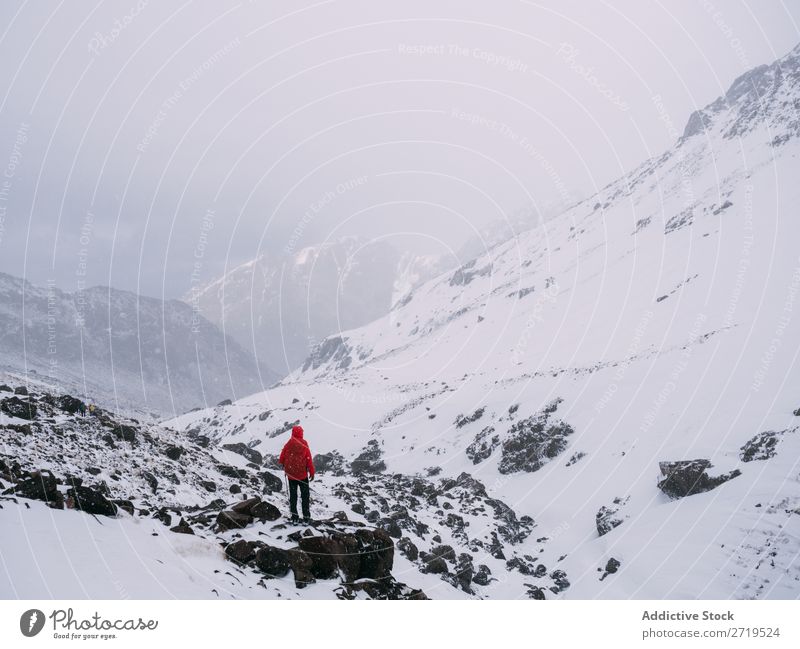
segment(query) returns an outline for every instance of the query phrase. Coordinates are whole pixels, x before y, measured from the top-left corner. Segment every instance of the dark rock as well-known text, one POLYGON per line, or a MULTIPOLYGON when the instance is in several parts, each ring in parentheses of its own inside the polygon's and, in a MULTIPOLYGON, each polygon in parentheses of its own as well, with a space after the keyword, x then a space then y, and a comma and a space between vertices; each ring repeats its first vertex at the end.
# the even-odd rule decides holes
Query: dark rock
POLYGON ((461 553, 453 573, 457 584, 464 592, 472 594, 473 592, 471 586, 475 572, 471 555, 465 553, 461 553))
POLYGON ((214 492, 217 490, 217 486, 215 482, 213 481, 209 481, 201 480, 200 485, 205 489, 210 492, 214 492))
POLYGON ((231 443, 222 445, 222 448, 226 450, 237 454, 258 465, 263 464, 263 458, 261 453, 243 443, 231 443))
POLYGON ((311 573, 311 568, 313 564, 312 560, 300 548, 293 548, 287 551, 287 558, 294 575, 295 582, 295 586, 300 589, 304 588, 306 585, 316 582, 315 576, 311 573))
POLYGON ((332 579, 339 575, 338 557, 344 554, 344 548, 338 541, 330 537, 316 536, 302 537, 299 541, 299 548, 312 560, 309 570, 316 579, 332 579))
POLYGON ((60 495, 58 491, 58 483, 54 475, 49 471, 34 472, 29 478, 20 481, 3 492, 6 495, 15 495, 24 498, 40 500, 45 502, 56 501, 60 495))
POLYGON ((397 521, 391 518, 383 518, 379 520, 378 525, 379 528, 385 531, 392 537, 399 539, 402 535, 402 531, 397 521))
POLYGON ((546 573, 546 569, 538 575, 537 572, 537 568, 532 557, 528 555, 524 557, 515 556, 506 562, 506 568, 510 570, 514 569, 518 570, 521 574, 531 576, 541 576, 546 573))
POLYGON ((402 537, 397 544, 398 549, 405 557, 411 561, 416 561, 419 556, 419 551, 416 545, 407 537, 402 537))
POLYGON ((567 462, 566 465, 567 467, 572 466, 578 462, 581 459, 586 456, 585 452, 580 451, 573 454, 567 462))
POLYGON ((165 448, 164 454, 170 459, 177 462, 180 458, 184 450, 178 446, 172 445, 165 448))
POLYGON ((627 502, 628 498, 623 499, 618 497, 614 499, 613 504, 608 506, 601 506, 596 515, 596 527, 599 536, 603 536, 624 522, 624 517, 618 514, 620 510, 627 502))
POLYGON ((6 384, 0 384, 0 392, 13 392, 12 388, 6 384))
POLYGON ((119 508, 125 511, 132 516, 134 515, 135 511, 132 501, 124 499, 115 499, 110 501, 119 508))
POLYGON ((228 558, 238 563, 243 564, 253 560, 257 555, 258 545, 254 542, 241 539, 228 544, 225 548, 225 553, 228 558))
POLYGON ((619 567, 620 567, 621 563, 620 561, 612 557, 608 561, 605 568, 605 573, 613 574, 617 572, 619 567))
POLYGON ((388 534, 382 530, 375 530, 359 529, 354 533, 360 545, 361 559, 359 573, 359 578, 382 579, 390 576, 394 557, 394 544, 388 534))
POLYGON ((527 594, 530 599, 537 600, 546 600, 545 592, 541 587, 534 585, 528 584, 524 584, 528 587, 527 594))
POLYGON ((520 471, 533 472, 541 468, 544 464, 564 451, 567 446, 567 437, 575 432, 572 427, 563 422, 549 424, 549 413, 546 408, 542 413, 516 422, 511 428, 507 437, 501 445, 502 453, 498 471, 503 474, 507 474, 520 471))
POLYGON ((777 446, 784 431, 765 431, 756 435, 745 443, 741 448, 740 459, 744 462, 748 462, 756 460, 765 460, 775 456, 777 446))
POLYGON ((81 400, 69 395, 61 395, 56 401, 57 405, 61 410, 73 415, 79 412, 85 413, 86 409, 86 404, 81 400))
POLYGON ((217 515, 216 522, 221 532, 222 531, 240 529, 244 528, 253 522, 253 517, 248 514, 227 510, 221 512, 217 515))
POLYGON ((665 493, 673 498, 679 498, 711 490, 723 483, 742 474, 738 469, 712 478, 705 471, 712 466, 710 461, 706 459, 697 459, 695 460, 688 460, 665 462, 660 462, 659 467, 664 478, 658 483, 658 487, 665 493))
POLYGON ((158 486, 158 481, 152 473, 146 471, 141 474, 154 493, 156 493, 158 486))
MULTIPOLYGON (((15 396, 3 400, 0 404, 0 411, 11 417, 28 420, 33 420, 38 416, 37 407, 31 401, 19 399, 15 396)), ((21 394, 19 393, 15 391, 16 394, 21 394)))
POLYGON ((382 454, 380 447, 377 440, 370 440, 364 450, 350 463, 351 472, 355 475, 359 475, 367 473, 374 474, 381 473, 386 470, 386 464, 380 459, 382 454))
POLYGON ((344 459, 342 455, 336 451, 329 452, 331 453, 318 454, 313 457, 313 461, 315 468, 318 473, 329 473, 340 474, 343 472, 344 464, 344 459))
POLYGON ((218 465, 217 468, 218 472, 223 476, 235 479, 241 479, 246 477, 247 473, 244 469, 238 469, 232 466, 228 465, 218 465))
POLYGON ((278 520, 281 516, 281 512, 277 507, 270 503, 265 501, 261 501, 249 510, 250 515, 262 522, 278 520))
POLYGON ((432 574, 444 574, 448 572, 448 566, 444 559, 427 553, 422 553, 421 556, 424 563, 422 568, 422 572, 432 574))
POLYGON ((365 505, 362 500, 359 502, 355 503, 351 506, 351 510, 355 513, 363 516, 366 512, 365 505))
POLYGON ((193 440, 197 445, 203 448, 207 448, 210 444, 211 441, 209 437, 205 435, 197 435, 193 440))
POLYGON ((493 426, 488 426, 475 435, 474 440, 467 446, 465 451, 468 458, 476 465, 489 458, 494 451, 500 444, 500 435, 494 434, 495 430, 493 426))
POLYGON ((223 407, 232 405, 232 400, 230 399, 224 399, 217 404, 217 407, 223 407))
POLYGON ((112 517, 116 516, 117 509, 115 505, 107 499, 100 491, 86 487, 73 487, 67 491, 68 498, 72 498, 75 509, 92 514, 112 517))
POLYGON ((137 431, 135 427, 124 424, 116 424, 114 428, 114 433, 118 439, 132 444, 135 443, 137 431))
POLYGON ((476 584, 484 586, 488 585, 491 580, 491 570, 484 564, 480 564, 477 571, 474 575, 472 581, 476 584))
POLYGON ((237 484, 234 484, 230 485, 229 490, 230 493, 235 495, 241 493, 241 487, 237 484))
POLYGON ((273 474, 268 471, 264 471, 260 474, 264 482, 266 490, 271 493, 278 492, 282 491, 283 487, 283 482, 280 477, 273 474))
POLYGON ((460 428, 468 424, 476 421, 482 417, 485 411, 485 407, 481 407, 476 410, 469 416, 459 415, 455 418, 454 424, 456 428, 460 428))
POLYGON ((154 518, 162 522, 165 526, 170 527, 172 523, 172 518, 166 508, 162 507, 153 514, 154 518))
POLYGON ((550 588, 554 592, 560 592, 569 588, 570 584, 565 571, 558 569, 552 572, 550 576, 554 583, 554 588, 550 588))
POLYGON ((456 557, 455 550, 449 545, 438 545, 431 548, 430 554, 435 556, 440 557, 452 563, 456 563, 456 557))
POLYGON ((13 391, 15 395, 19 395, 28 396, 29 392, 26 386, 19 386, 13 389, 13 391))
POLYGON ((285 576, 292 567, 290 560, 290 551, 270 546, 263 546, 256 551, 255 556, 255 563, 258 569, 268 577, 273 578, 277 578, 285 576))
POLYGON ((254 497, 244 500, 240 501, 231 506, 231 511, 238 513, 251 514, 251 508, 261 502, 260 497, 254 497))
POLYGON ((171 528, 170 527, 170 531, 183 534, 194 535, 194 532, 190 525, 182 518, 181 518, 178 525, 171 528))

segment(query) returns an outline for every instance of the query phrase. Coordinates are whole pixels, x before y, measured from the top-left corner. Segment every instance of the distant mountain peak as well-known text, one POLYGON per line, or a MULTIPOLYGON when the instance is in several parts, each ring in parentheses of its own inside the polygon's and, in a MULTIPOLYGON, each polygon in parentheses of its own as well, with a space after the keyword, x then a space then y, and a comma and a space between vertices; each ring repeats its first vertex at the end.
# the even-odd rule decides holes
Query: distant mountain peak
POLYGON ((771 64, 762 64, 745 72, 735 79, 725 94, 707 106, 692 113, 687 122, 681 142, 694 136, 719 130, 726 139, 741 137, 760 128, 766 128, 772 145, 777 146, 800 134, 800 43, 787 54, 771 64))

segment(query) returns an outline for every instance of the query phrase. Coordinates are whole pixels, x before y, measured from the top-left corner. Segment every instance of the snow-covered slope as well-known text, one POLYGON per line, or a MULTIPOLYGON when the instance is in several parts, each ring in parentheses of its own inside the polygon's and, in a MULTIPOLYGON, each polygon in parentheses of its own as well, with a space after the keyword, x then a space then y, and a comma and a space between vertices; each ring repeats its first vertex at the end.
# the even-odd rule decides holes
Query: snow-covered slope
MULTIPOLYGON (((371 470, 455 478, 465 472, 484 483, 487 492, 535 521, 535 528, 513 555, 537 557, 528 585, 495 592, 501 596, 594 597, 800 597, 800 435, 796 432, 800 402, 798 295, 800 288, 799 223, 800 47, 769 66, 761 66, 735 81, 726 95, 693 116, 676 145, 556 218, 415 289, 380 320, 322 341, 299 369, 271 390, 238 401, 228 408, 192 413, 168 423, 178 430, 200 428, 217 441, 280 445, 289 424, 300 419, 315 452, 338 451, 360 471, 366 461, 371 470), (564 571, 571 586, 550 591, 555 567, 564 571), (696 458, 708 464, 659 465, 696 458)), ((463 539, 448 538, 480 563, 489 551, 469 526, 463 539)), ((431 534, 409 533, 409 538, 426 550, 435 544, 431 534)), ((448 516, 436 504, 431 510, 440 537, 448 516)), ((507 556, 503 578, 528 570, 507 556)))
POLYGON ((110 288, 95 287, 69 294, 51 286, 39 287, 19 278, 0 273, 0 369, 53 382, 92 401, 121 409, 172 414, 255 391, 271 384, 279 377, 267 368, 261 367, 232 340, 226 337, 211 323, 179 300, 164 301, 110 288))
POLYGON ((334 333, 360 326, 386 314, 396 299, 450 265, 452 261, 442 257, 400 253, 385 241, 369 241, 356 237, 344 237, 340 239, 302 248, 285 257, 264 255, 233 269, 207 285, 195 287, 184 299, 246 349, 251 350, 261 362, 285 375, 301 363, 314 343, 334 333))

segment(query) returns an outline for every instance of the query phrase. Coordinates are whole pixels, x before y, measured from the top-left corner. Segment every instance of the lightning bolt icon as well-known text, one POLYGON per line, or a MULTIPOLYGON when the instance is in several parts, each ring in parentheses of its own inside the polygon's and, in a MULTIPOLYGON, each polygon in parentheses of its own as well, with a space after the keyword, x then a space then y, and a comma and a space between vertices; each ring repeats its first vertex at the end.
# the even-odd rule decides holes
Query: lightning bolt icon
POLYGON ((33 628, 36 623, 38 618, 38 614, 34 610, 31 614, 29 622, 29 631, 32 631, 33 628))

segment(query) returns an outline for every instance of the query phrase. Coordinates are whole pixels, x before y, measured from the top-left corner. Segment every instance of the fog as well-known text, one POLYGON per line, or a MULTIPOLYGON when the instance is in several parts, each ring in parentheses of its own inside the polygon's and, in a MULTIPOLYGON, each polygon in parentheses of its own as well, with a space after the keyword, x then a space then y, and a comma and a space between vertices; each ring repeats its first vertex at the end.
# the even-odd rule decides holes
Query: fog
POLYGON ((522 212, 534 223, 583 198, 671 144, 681 134, 690 112, 716 99, 741 72, 781 56, 799 41, 799 3, 625 2, 310 2, 164 3, 128 0, 119 3, 3 2, 0 8, 0 167, 0 271, 70 290, 85 285, 106 284, 155 296, 175 297, 261 254, 281 255, 327 239, 356 234, 427 253, 455 252, 483 226, 522 212))

